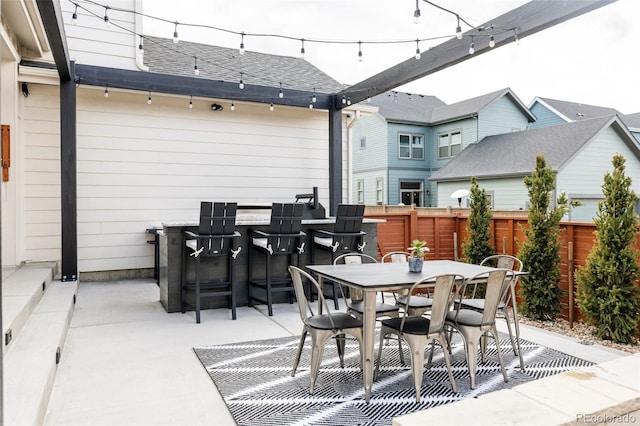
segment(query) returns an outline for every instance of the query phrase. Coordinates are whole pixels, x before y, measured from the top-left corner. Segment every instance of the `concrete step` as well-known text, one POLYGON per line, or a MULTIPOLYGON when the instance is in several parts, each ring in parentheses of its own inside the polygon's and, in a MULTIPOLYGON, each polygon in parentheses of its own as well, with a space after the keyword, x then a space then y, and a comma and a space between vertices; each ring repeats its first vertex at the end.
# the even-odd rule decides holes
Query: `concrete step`
MULTIPOLYGON (((40 300, 27 316, 23 311, 16 308, 9 309, 20 313, 17 317, 28 316, 25 321, 20 318, 14 319, 13 324, 19 324, 19 330, 5 350, 3 361, 4 392, 4 425, 39 425, 43 423, 44 418, 56 375, 58 362, 63 354, 64 345, 75 305, 77 290, 77 282, 48 281, 43 295, 29 297, 25 296, 19 300, 27 300, 26 305, 31 306, 34 298, 40 300)), ((34 292, 42 292, 42 274, 33 274, 33 278, 37 280, 38 285, 24 285, 34 289, 34 292)), ((54 268, 48 272, 53 276, 54 268)))
POLYGON ((29 317, 34 310, 45 293, 46 289, 50 285, 57 273, 57 262, 36 262, 21 266, 2 281, 2 324, 3 354, 6 354, 26 323, 29 317))

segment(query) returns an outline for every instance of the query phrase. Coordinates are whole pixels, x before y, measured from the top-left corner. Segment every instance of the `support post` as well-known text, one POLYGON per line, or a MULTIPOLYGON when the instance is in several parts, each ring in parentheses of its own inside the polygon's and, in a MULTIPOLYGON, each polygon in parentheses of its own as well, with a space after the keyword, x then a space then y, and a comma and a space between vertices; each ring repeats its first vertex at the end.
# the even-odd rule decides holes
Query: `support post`
POLYGON ((337 213, 337 207, 342 201, 342 114, 340 110, 332 106, 329 111, 329 198, 330 216, 335 216, 337 213))
MULTIPOLYGON (((73 79, 60 81, 60 139, 61 161, 61 206, 62 250, 61 281, 76 281, 78 277, 77 266, 77 160, 76 137, 76 83, 73 79)), ((75 75, 75 62, 71 61, 72 75, 75 75)))

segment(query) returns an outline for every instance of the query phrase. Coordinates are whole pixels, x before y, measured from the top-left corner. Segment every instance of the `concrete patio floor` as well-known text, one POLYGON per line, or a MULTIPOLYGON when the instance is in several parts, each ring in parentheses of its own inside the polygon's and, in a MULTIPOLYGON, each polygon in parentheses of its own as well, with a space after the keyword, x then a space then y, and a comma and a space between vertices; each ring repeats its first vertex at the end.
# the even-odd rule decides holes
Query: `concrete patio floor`
MULTIPOLYGON (((265 306, 238 308, 237 320, 232 322, 230 309, 202 310, 202 323, 196 325, 194 312, 168 314, 159 303, 159 289, 152 279, 107 282, 80 282, 78 290, 77 302, 44 424, 49 426, 100 425, 236 425, 219 393, 192 350, 192 347, 299 335, 301 327, 296 305, 281 304, 274 306, 274 316, 268 318, 265 306)), ((587 346, 569 338, 521 325, 522 337, 596 363, 617 359, 630 354, 595 345, 587 346)))

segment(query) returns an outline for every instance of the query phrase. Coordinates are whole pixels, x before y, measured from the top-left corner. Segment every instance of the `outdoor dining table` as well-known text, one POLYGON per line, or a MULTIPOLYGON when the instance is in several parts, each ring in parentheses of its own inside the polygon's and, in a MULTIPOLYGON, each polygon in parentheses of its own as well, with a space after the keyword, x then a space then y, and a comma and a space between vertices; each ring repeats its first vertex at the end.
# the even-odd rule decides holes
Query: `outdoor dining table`
POLYGON ((407 263, 378 263, 327 265, 306 265, 308 269, 318 275, 318 284, 322 287, 324 278, 352 288, 362 290, 364 294, 363 337, 363 373, 366 402, 369 402, 373 380, 374 368, 374 353, 376 318, 375 306, 376 302, 376 292, 385 291, 392 291, 409 288, 418 280, 435 275, 451 273, 459 274, 467 278, 495 270, 495 268, 448 260, 436 260, 432 261, 425 261, 422 272, 409 272, 407 263))

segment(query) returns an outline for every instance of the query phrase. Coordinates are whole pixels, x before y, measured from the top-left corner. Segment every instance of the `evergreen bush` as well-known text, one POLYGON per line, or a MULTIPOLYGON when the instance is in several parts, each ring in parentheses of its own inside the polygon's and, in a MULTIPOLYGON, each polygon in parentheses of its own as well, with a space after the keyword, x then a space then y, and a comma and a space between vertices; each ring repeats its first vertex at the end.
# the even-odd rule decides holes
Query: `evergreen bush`
POLYGON ((522 301, 521 312, 528 317, 539 320, 546 320, 555 318, 560 312, 561 307, 560 302, 562 292, 558 284, 560 277, 559 267, 561 260, 559 255, 560 247, 559 235, 560 231, 560 222, 565 214, 569 211, 571 205, 563 192, 557 199, 555 207, 551 207, 552 199, 555 189, 555 175, 551 167, 547 167, 545 157, 539 154, 536 158, 536 166, 531 176, 525 177, 524 182, 527 188, 529 197, 528 228, 523 229, 526 239, 521 246, 518 256, 522 261, 524 270, 528 274, 520 278, 520 294, 522 301))
POLYGON ((466 228, 468 235, 462 246, 462 251, 465 261, 475 264, 478 264, 487 257, 495 254, 495 250, 491 243, 491 238, 490 227, 492 216, 490 201, 485 190, 478 185, 476 177, 471 177, 470 202, 470 212, 466 228))
POLYGON ((597 215, 594 219, 596 243, 592 248, 586 260, 586 264, 578 269, 576 274, 577 286, 577 300, 580 310, 596 328, 595 332, 598 337, 620 343, 635 343, 637 335, 640 310, 640 292, 637 286, 639 276, 638 253, 634 246, 638 232, 638 217, 635 211, 636 195, 631 188, 631 178, 625 176, 625 158, 618 154, 613 157, 613 172, 605 174, 603 188, 604 200, 599 202, 597 215))

